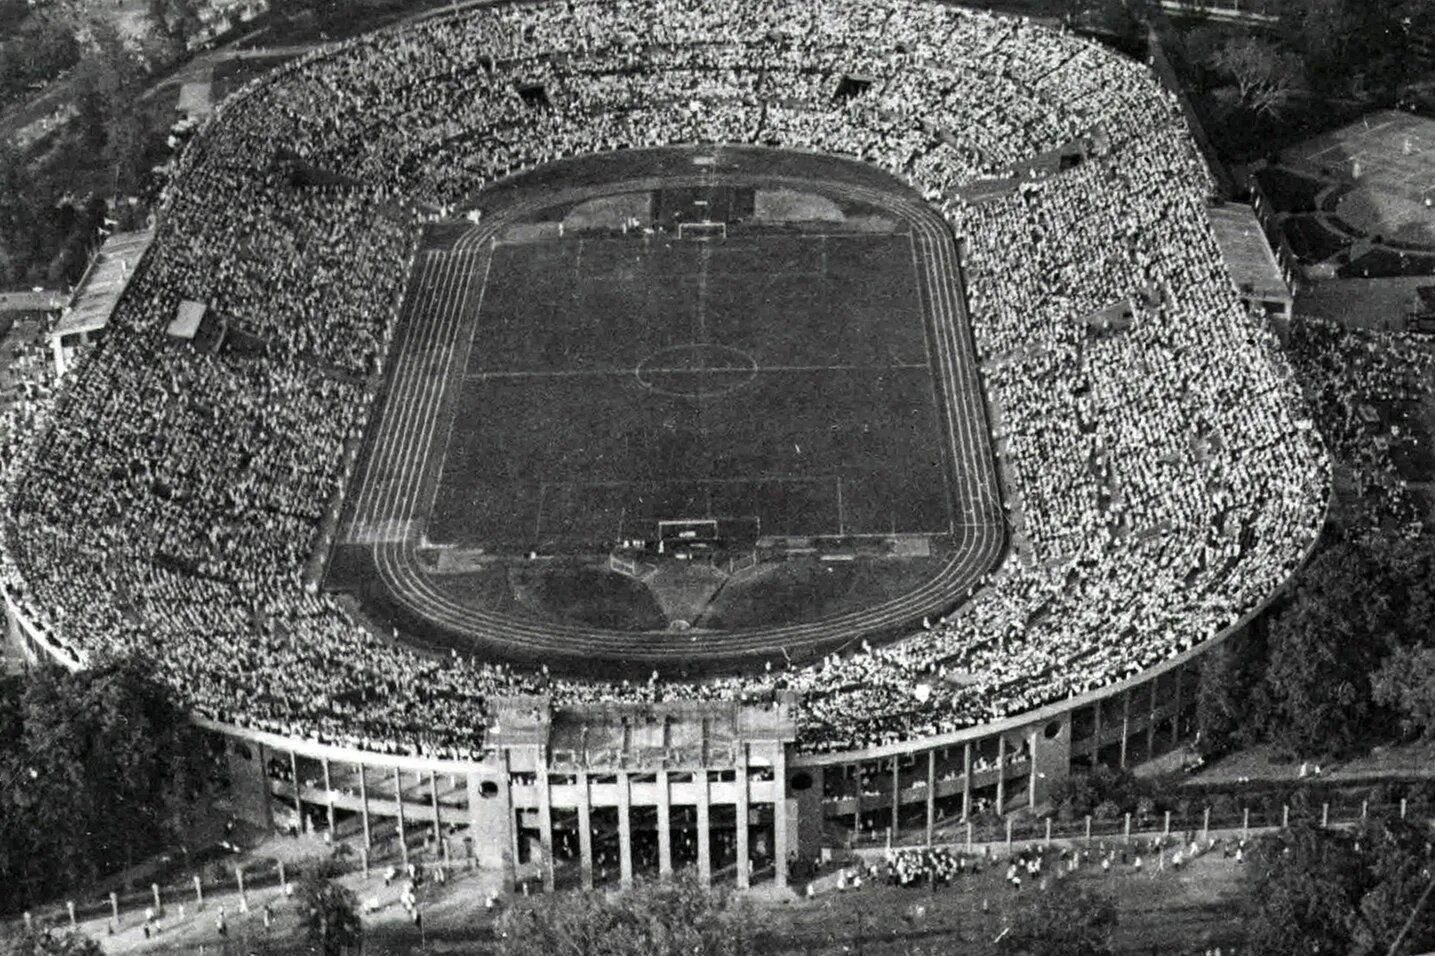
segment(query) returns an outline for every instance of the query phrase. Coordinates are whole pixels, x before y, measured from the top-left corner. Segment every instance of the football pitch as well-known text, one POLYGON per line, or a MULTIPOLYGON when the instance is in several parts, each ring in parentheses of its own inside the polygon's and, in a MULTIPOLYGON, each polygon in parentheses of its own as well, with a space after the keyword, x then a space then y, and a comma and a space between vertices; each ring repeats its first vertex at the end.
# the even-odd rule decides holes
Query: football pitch
POLYGON ((674 149, 590 157, 545 168, 480 194, 489 201, 477 223, 455 220, 430 227, 416 254, 387 374, 328 567, 327 587, 356 594, 370 616, 420 644, 583 669, 676 666, 682 673, 711 672, 783 654, 792 659, 905 632, 956 604, 1001 556, 1004 534, 981 388, 960 294, 955 242, 933 211, 893 182, 854 162, 756 149, 710 156, 674 149), (715 529, 695 542, 666 539, 673 522, 715 529), (684 231, 679 223, 723 222, 684 231))
POLYGON ((933 374, 910 235, 747 235, 701 240, 635 234, 620 237, 497 244, 479 292, 473 339, 426 537, 432 543, 524 551, 603 551, 628 538, 654 538, 659 520, 755 517, 763 535, 860 535, 948 532, 952 521, 949 485, 941 455, 940 390, 933 374))

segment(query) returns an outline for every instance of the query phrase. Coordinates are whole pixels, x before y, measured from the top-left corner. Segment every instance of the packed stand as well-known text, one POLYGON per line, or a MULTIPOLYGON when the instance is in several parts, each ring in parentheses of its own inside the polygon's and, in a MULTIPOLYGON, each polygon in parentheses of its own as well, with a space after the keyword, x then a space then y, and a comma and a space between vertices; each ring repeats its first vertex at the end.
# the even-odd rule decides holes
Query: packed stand
POLYGON ((124 648, 145 651, 198 712, 229 723, 381 751, 466 756, 480 751, 489 696, 544 691, 562 702, 729 696, 783 689, 800 691, 800 746, 841 750, 959 729, 1101 688, 1169 658, 1231 626, 1275 590, 1305 556, 1320 528, 1329 477, 1286 365, 1259 322, 1242 312, 1204 216, 1206 175, 1174 103, 1144 68, 1084 40, 1017 20, 909 0, 884 2, 577 0, 486 7, 360 38, 287 64, 220 106, 184 154, 162 204, 159 233, 110 327, 17 467, 6 544, 5 587, 74 662, 124 648), (333 599, 306 591, 301 571, 346 487, 345 453, 365 432, 422 213, 465 201, 495 179, 566 156, 626 147, 715 142, 764 144, 852 155, 888 169, 941 208, 965 244, 973 324, 1024 549, 951 617, 893 645, 749 678, 636 684, 560 681, 470 659, 425 658, 368 633, 333 599), (1015 186, 1005 198, 974 206, 962 190, 1085 137, 1102 145, 1077 169, 1015 186), (170 342, 163 331, 182 300, 204 302, 249 344, 213 355, 170 342), (1132 328, 1094 336, 1083 318, 1114 303, 1130 303, 1132 328), (844 76, 871 80, 865 93, 837 97, 844 76), (541 83, 546 105, 521 95, 541 83))

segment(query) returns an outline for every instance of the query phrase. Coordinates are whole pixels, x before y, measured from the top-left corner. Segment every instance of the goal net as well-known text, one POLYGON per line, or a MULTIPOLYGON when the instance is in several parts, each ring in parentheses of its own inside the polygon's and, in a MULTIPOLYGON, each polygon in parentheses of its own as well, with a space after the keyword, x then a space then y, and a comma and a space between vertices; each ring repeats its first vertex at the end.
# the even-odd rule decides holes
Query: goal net
POLYGON ((696 239, 700 240, 713 239, 726 239, 726 222, 704 222, 682 222, 678 224, 678 238, 683 239, 696 239))
POLYGON ((658 554, 673 553, 700 553, 712 551, 719 544, 718 523, 717 519, 698 519, 658 520, 658 554))

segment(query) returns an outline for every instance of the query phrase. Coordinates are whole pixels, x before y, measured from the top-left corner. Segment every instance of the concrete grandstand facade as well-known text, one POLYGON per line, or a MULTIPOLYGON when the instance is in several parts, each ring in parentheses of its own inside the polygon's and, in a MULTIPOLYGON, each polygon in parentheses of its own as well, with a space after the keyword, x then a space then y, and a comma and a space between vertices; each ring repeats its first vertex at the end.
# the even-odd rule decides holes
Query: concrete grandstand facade
MULTIPOLYGON (((466 857, 500 874, 507 887, 528 876, 551 891, 559 882, 558 832, 572 835, 576 850, 567 862, 583 887, 594 887, 604 866, 595 852, 595 813, 610 812, 617 852, 605 861, 624 886, 642 872, 634 851, 635 836, 656 842, 656 874, 677 870, 674 843, 689 840, 693 867, 702 880, 729 879, 740 889, 761 878, 786 887, 793 863, 815 861, 826 852, 880 839, 906 845, 944 842, 937 828, 965 823, 979 811, 1000 817, 1022 809, 1036 811, 1067 775, 1101 764, 1123 768, 1158 757, 1189 740, 1194 724, 1202 654, 1243 630, 1264 605, 1227 632, 1121 684, 997 723, 901 744, 843 752, 804 754, 797 743, 790 698, 700 705, 558 708, 542 698, 515 698, 497 704, 483 760, 461 761, 363 751, 196 718, 198 724, 222 738, 236 812, 260 826, 273 826, 283 813, 305 815, 337 834, 340 814, 350 817, 366 848, 378 843, 382 827, 405 859, 414 843, 426 843, 445 861, 466 857), (593 737, 606 737, 609 747, 583 746, 593 737)), ((27 661, 74 667, 5 593, 6 639, 27 661)))

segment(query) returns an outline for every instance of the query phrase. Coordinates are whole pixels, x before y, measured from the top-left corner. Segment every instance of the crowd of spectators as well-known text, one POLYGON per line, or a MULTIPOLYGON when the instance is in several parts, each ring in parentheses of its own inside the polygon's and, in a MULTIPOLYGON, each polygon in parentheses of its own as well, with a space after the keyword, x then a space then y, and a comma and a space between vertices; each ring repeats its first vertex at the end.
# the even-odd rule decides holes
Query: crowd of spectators
POLYGON ((917 0, 559 1, 482 7, 357 39, 290 62, 221 105, 183 154, 160 207, 156 238, 97 347, 11 468, 3 584, 20 606, 74 662, 117 650, 143 650, 197 712, 229 723, 382 751, 464 756, 479 753, 493 695, 544 692, 563 702, 798 691, 801 746, 841 750, 948 731, 1061 700, 1119 681, 1208 639, 1263 601, 1296 567, 1320 530, 1329 477, 1286 363, 1260 322, 1243 312, 1203 212, 1209 183, 1175 103, 1144 67, 1083 39, 1026 22, 917 0), (895 644, 739 679, 638 684, 564 681, 470 658, 433 659, 375 638, 330 597, 306 589, 302 570, 347 482, 345 461, 369 421, 422 215, 472 199, 488 182, 564 156, 625 147, 712 142, 761 144, 845 154, 887 168, 940 208, 964 243, 974 332, 986 375, 1019 550, 958 612, 895 644), (1012 185, 1004 197, 976 204, 963 188, 1080 141, 1096 145, 1077 168, 1012 185), (213 353, 171 340, 165 330, 181 301, 203 302, 248 345, 213 353), (1130 306, 1131 327, 1095 334, 1084 318, 1113 304, 1130 306), (861 77, 866 89, 839 96, 848 77, 861 77))
POLYGON ((1435 350, 1428 338, 1412 334, 1347 329, 1315 317, 1305 317, 1292 331, 1289 354, 1315 413, 1332 456, 1344 473, 1351 493, 1342 497, 1350 504, 1339 517, 1347 533, 1356 538, 1399 536, 1411 540, 1420 536, 1431 513, 1431 501, 1414 485, 1429 480, 1435 460, 1430 434, 1420 425, 1419 408, 1435 399, 1435 350))

